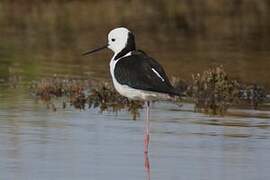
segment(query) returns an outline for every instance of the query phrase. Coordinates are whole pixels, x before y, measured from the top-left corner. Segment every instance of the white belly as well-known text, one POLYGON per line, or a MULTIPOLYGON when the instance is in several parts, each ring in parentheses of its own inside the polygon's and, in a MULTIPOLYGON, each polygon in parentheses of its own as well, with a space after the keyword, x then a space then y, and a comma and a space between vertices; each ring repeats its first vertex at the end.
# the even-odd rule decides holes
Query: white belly
POLYGON ((114 86, 116 89, 121 95, 126 97, 130 99, 137 100, 141 100, 145 101, 145 100, 149 101, 161 99, 167 99, 170 97, 166 94, 149 91, 141 90, 132 88, 126 85, 122 85, 119 83, 118 83, 116 79, 113 79, 113 82, 114 86))
POLYGON ((110 71, 115 89, 123 96, 124 96, 130 99, 137 100, 141 100, 145 101, 145 100, 149 101, 154 100, 161 99, 165 100, 170 98, 169 95, 166 94, 143 90, 135 89, 126 85, 123 85, 119 83, 116 79, 114 75, 114 69, 115 65, 117 62, 117 60, 113 60, 113 57, 110 63, 110 71))

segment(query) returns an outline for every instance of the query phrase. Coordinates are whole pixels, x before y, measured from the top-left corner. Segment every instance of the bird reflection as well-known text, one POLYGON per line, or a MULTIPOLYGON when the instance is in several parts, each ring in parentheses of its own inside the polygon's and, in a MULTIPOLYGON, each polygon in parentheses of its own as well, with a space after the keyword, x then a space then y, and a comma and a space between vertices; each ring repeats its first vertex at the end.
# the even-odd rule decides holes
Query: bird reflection
POLYGON ((148 155, 148 153, 144 153, 144 163, 146 174, 146 180, 150 180, 151 178, 150 177, 151 171, 150 167, 150 163, 148 155))

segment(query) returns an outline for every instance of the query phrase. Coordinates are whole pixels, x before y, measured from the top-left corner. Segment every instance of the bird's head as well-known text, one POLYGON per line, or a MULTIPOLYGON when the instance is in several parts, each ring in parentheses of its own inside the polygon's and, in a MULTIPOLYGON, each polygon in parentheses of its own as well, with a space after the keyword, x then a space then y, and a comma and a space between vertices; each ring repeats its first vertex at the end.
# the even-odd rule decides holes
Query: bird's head
MULTIPOLYGON (((108 35, 108 48, 112 50, 114 53, 118 53, 122 51, 122 50, 128 46, 132 45, 133 43, 135 45, 134 36, 128 29, 124 27, 119 27, 121 28, 117 28, 110 31, 108 35)), ((134 46, 134 50, 135 48, 134 46)))
POLYGON ((124 51, 129 52, 135 50, 135 39, 133 33, 126 28, 124 27, 118 27, 120 28, 116 28, 110 31, 108 35, 108 40, 107 44, 99 48, 94 49, 90 51, 85 52, 83 55, 85 55, 93 53, 101 50, 107 48, 111 49, 116 55, 122 51, 124 51))

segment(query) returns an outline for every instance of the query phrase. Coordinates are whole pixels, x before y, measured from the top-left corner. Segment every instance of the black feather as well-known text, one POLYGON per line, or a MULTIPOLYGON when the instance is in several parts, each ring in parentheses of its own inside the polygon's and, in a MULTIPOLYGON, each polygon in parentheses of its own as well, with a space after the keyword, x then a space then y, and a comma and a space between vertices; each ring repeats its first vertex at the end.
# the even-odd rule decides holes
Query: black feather
POLYGON ((116 79, 120 84, 124 85, 128 85, 128 86, 136 89, 156 92, 169 94, 170 95, 176 95, 180 96, 180 93, 176 91, 174 87, 171 84, 164 70, 160 64, 152 58, 148 56, 142 51, 138 50, 139 51, 133 51, 131 55, 126 57, 121 58, 115 65, 114 74, 116 79), (164 81, 151 69, 154 68, 164 80, 164 81))

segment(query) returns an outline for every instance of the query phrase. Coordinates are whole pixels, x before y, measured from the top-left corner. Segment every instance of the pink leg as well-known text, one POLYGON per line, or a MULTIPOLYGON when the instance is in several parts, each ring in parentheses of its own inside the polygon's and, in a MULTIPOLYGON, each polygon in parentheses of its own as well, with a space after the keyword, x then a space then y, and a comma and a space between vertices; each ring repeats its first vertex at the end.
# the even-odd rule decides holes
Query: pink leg
POLYGON ((148 153, 148 147, 150 139, 150 134, 149 136, 150 129, 149 125, 150 127, 149 117, 150 109, 149 111, 150 106, 150 102, 148 100, 146 103, 147 107, 146 108, 146 118, 145 123, 144 138, 144 152, 147 153, 148 153))
POLYGON ((150 166, 150 161, 148 157, 148 153, 144 153, 144 162, 146 174, 146 180, 150 180, 150 169, 151 171, 150 166))

